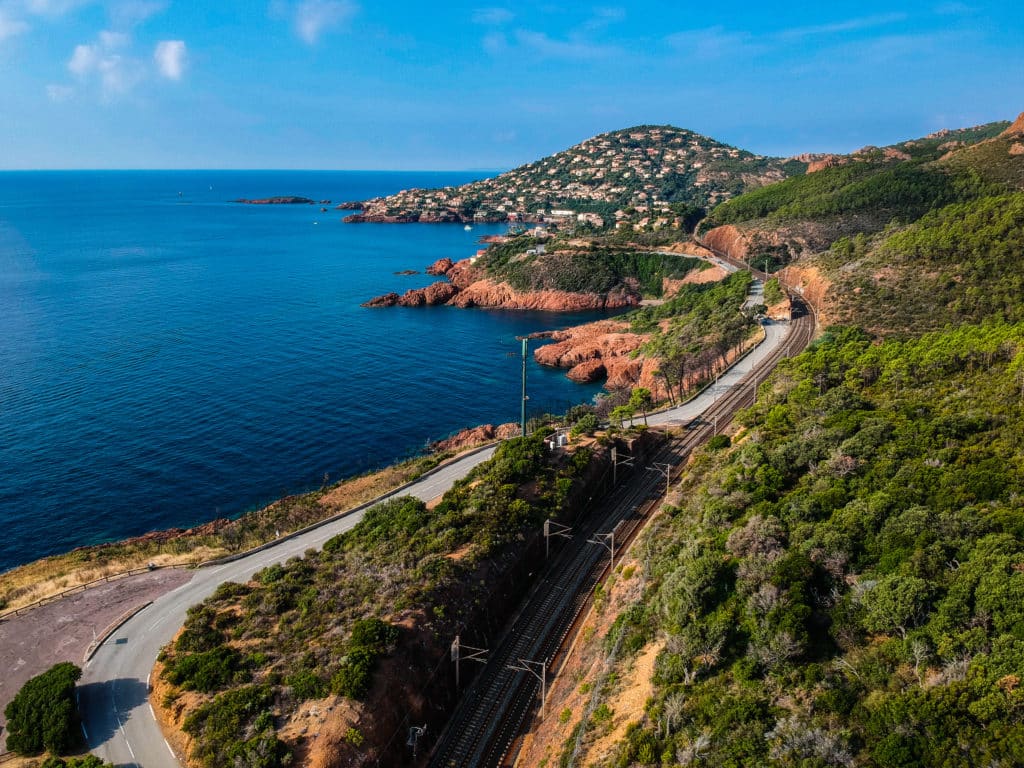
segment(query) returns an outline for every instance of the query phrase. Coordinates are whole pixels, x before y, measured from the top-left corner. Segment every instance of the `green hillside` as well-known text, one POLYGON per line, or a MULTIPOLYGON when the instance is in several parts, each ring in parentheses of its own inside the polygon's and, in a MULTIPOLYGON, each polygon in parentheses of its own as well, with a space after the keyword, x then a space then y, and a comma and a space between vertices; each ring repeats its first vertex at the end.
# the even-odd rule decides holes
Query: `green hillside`
POLYGON ((641 543, 648 564, 643 598, 622 614, 607 643, 623 632, 621 670, 632 652, 658 637, 665 644, 654 670, 655 693, 607 766, 677 764, 699 752, 702 766, 914 766, 1021 765, 1024 757, 1024 551, 1024 448, 1019 438, 1024 425, 1024 325, 985 324, 878 345, 858 331, 838 329, 775 376, 757 406, 740 418, 748 432, 734 450, 704 453, 685 481, 684 503, 661 518, 641 543))

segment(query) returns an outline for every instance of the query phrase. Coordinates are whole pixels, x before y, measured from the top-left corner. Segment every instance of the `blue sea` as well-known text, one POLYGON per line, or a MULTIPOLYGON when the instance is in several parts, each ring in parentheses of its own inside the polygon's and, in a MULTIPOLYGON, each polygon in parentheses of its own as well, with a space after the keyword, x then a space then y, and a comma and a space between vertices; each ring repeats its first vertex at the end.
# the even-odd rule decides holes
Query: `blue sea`
MULTIPOLYGON (((440 257, 463 258, 476 252, 480 235, 505 231, 499 226, 342 224, 343 211, 317 206, 247 206, 230 200, 292 194, 334 201, 359 200, 412 187, 462 184, 487 173, 280 172, 0 172, 0 523, 0 570, 71 548, 240 514, 289 493, 307 490, 421 452, 426 443, 469 425, 519 420, 520 335, 594 318, 590 316, 437 308, 365 309, 358 305, 377 294, 427 285, 434 277, 395 275, 403 269, 421 270, 440 257)), ((592 398, 598 387, 577 385, 530 362, 528 378, 531 412, 558 411, 592 398)))

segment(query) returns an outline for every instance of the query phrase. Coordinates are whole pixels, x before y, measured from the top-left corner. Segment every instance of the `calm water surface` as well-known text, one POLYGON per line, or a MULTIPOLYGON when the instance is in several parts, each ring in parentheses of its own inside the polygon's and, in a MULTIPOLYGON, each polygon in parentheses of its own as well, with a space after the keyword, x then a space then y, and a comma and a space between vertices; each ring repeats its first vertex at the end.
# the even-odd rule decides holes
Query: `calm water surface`
MULTIPOLYGON (((518 420, 520 371, 516 335, 590 319, 580 316, 438 308, 369 310, 358 305, 373 295, 427 285, 434 277, 394 275, 402 269, 421 269, 438 258, 472 256, 478 236, 504 228, 448 225, 342 225, 343 212, 316 206, 246 206, 227 202, 235 198, 292 194, 341 202, 419 186, 457 185, 482 176, 467 173, 259 172, 0 172, 0 522, 0 570, 72 547, 237 514, 282 496, 388 463, 420 451, 426 443, 467 425, 518 420)), ((533 364, 528 373, 532 411, 563 410, 572 403, 588 400, 597 392, 533 364)))

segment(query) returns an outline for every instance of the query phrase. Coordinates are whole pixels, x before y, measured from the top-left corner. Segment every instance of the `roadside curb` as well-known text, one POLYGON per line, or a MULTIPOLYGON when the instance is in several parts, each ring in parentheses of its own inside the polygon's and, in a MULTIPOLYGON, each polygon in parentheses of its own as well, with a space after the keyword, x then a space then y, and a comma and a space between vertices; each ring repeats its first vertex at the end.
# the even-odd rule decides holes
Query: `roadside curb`
POLYGON ((98 636, 94 639, 87 649, 82 663, 88 663, 107 639, 123 625, 137 614, 152 605, 153 601, 151 600, 130 610, 117 619, 106 629, 98 636))

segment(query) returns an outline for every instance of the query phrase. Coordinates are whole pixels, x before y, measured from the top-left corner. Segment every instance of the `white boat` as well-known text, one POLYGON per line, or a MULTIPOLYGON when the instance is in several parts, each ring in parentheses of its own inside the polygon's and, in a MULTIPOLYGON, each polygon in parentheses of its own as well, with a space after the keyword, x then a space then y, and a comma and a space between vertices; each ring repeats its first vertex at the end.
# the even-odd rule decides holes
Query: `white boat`
POLYGON ((468 224, 467 223, 464 227, 465 232, 466 231, 470 231, 472 230, 472 226, 468 224))

